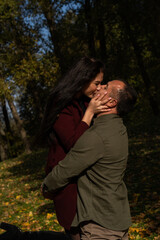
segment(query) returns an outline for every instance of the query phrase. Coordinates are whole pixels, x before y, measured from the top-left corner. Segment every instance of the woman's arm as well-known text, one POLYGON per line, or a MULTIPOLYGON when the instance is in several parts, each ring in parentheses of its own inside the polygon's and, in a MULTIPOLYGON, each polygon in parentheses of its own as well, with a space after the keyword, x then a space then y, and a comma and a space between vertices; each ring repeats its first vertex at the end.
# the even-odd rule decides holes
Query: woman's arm
POLYGON ((80 120, 81 116, 79 114, 79 110, 73 107, 74 106, 70 106, 66 108, 59 114, 59 115, 54 125, 54 131, 56 135, 56 136, 63 146, 67 153, 79 138, 89 127, 89 125, 85 122, 80 120))
POLYGON ((96 96, 92 98, 88 106, 82 119, 82 121, 83 121, 90 126, 92 119, 94 115, 95 114, 106 111, 110 111, 109 110, 107 106, 105 106, 105 104, 107 100, 102 100, 105 95, 107 92, 106 93, 101 95, 99 94, 96 95, 96 96))
POLYGON ((92 99, 89 104, 86 110, 84 115, 77 125, 78 119, 82 117, 79 114, 79 110, 72 105, 65 108, 59 115, 54 125, 54 132, 66 151, 68 152, 73 146, 79 138, 89 127, 91 123, 93 117, 96 113, 104 111, 108 111, 107 107, 103 104, 106 102, 102 100, 104 96, 104 94, 102 95, 98 95, 93 98, 92 99))

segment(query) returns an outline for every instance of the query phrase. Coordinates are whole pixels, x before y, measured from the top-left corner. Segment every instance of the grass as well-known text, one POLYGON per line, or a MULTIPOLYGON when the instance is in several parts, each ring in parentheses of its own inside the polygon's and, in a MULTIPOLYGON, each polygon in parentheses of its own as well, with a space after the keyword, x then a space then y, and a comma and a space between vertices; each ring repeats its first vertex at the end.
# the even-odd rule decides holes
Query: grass
MULTIPOLYGON (((29 231, 27 230, 35 231, 44 230, 63 231, 63 229, 58 223, 52 201, 44 199, 41 194, 40 189, 42 181, 44 178, 44 171, 45 161, 47 153, 43 150, 27 155, 22 155, 14 159, 10 159, 0 163, 0 196, 1 200, 0 211, 1 221, 16 225, 24 231, 29 231)), ((159 180, 158 181, 160 163, 159 159, 160 153, 160 135, 153 133, 142 134, 136 137, 130 137, 130 153, 125 180, 127 185, 133 223, 130 229, 129 234, 130 239, 156 240, 160 239, 160 225, 159 227, 160 217, 159 180)), ((4 232, 0 229, 0 233, 4 232)))
POLYGON ((160 182, 158 179, 159 177, 160 161, 160 136, 152 134, 152 135, 143 134, 143 136, 138 136, 130 139, 130 154, 126 173, 125 180, 127 186, 131 210, 132 219, 133 223, 130 229, 130 239, 160 239, 160 200, 159 196, 160 190, 159 184, 160 182))
POLYGON ((1 185, 0 194, 1 199, 0 212, 1 220, 8 223, 13 224, 21 228, 25 231, 30 230, 34 231, 43 230, 48 230, 61 231, 64 229, 59 226, 52 201, 44 199, 40 191, 41 184, 44 177, 44 168, 46 155, 46 151, 38 151, 40 152, 35 152, 29 155, 22 155, 17 158, 5 161, 0 163, 0 187, 1 185))

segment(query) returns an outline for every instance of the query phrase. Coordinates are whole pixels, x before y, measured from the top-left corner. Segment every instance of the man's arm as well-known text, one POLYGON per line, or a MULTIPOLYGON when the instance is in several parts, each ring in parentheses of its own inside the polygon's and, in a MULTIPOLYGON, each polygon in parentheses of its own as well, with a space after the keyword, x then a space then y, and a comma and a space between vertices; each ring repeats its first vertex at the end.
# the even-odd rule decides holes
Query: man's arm
POLYGON ((74 146, 62 161, 60 161, 58 165, 53 168, 52 172, 48 174, 46 178, 44 179, 43 186, 45 183, 46 187, 47 185, 48 191, 54 192, 60 188, 64 187, 66 185, 70 182, 73 177, 78 176, 85 170, 86 170, 103 157, 104 150, 104 146, 102 141, 100 137, 93 131, 89 129, 81 136, 74 146))

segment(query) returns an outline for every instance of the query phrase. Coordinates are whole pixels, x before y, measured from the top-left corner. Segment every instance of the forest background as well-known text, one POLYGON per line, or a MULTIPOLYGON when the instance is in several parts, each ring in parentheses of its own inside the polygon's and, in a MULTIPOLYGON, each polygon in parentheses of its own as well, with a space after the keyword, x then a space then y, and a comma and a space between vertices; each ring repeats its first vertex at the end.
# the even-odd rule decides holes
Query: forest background
POLYGON ((159 211, 159 187, 158 174, 160 146, 159 142, 160 138, 160 106, 160 63, 159 59, 160 53, 160 1, 156 0, 80 0, 76 1, 68 0, 0 0, 0 124, 0 163, 1 189, 0 194, 3 203, 0 211, 2 220, 11 223, 15 223, 24 229, 61 229, 56 220, 56 216, 50 210, 50 203, 43 199, 39 192, 40 184, 44 176, 44 168, 47 149, 41 149, 34 145, 35 137, 39 129, 48 95, 55 84, 72 65, 78 59, 86 55, 100 59, 105 63, 106 71, 104 82, 118 78, 123 78, 133 85, 138 93, 138 100, 134 112, 124 119, 129 134, 130 144, 130 154, 126 180, 129 191, 129 197, 133 219, 133 223, 130 233, 130 239, 159 239, 159 222, 160 218, 159 211), (37 207, 31 210, 29 206, 33 204, 23 193, 28 191, 37 207), (38 213, 38 205, 44 204, 40 217, 38 213), (10 203, 13 198, 12 210, 4 210, 10 203), (28 200, 28 208, 22 204, 28 200), (30 184, 35 185, 32 190, 28 187, 30 184), (26 225, 26 214, 30 215, 26 225), (18 217, 22 211, 21 222, 18 217), (18 209, 19 201, 22 209, 18 209), (15 187, 17 182, 19 188, 15 187), (9 190, 5 189, 7 184, 9 190))

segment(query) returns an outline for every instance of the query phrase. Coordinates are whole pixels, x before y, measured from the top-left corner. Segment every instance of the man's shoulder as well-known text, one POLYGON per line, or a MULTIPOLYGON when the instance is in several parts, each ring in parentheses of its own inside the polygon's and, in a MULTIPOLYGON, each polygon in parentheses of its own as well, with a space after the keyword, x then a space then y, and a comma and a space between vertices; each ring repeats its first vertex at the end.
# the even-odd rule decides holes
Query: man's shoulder
POLYGON ((92 145, 97 146, 102 145, 102 140, 98 133, 97 132, 94 127, 90 127, 89 129, 84 132, 78 140, 76 144, 81 145, 82 143, 82 145, 86 144, 86 146, 90 146, 90 145, 94 146, 92 145))

